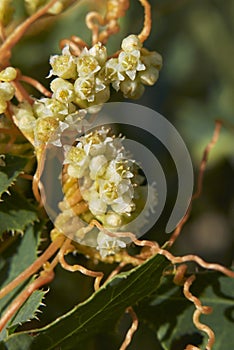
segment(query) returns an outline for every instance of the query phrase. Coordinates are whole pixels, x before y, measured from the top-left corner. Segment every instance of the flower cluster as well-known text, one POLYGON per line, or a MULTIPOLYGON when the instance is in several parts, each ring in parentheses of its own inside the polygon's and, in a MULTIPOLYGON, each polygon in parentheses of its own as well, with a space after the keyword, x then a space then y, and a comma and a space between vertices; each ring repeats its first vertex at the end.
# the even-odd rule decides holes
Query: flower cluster
POLYGON ((117 58, 108 58, 107 55, 106 47, 99 42, 89 49, 85 47, 78 57, 72 55, 68 47, 63 48, 62 55, 51 56, 50 63, 52 67, 50 75, 58 76, 51 82, 52 97, 63 103, 73 103, 83 108, 100 105, 107 101, 110 96, 110 84, 116 91, 121 90, 125 98, 139 98, 144 91, 144 85, 153 85, 157 80, 160 69, 162 65, 162 58, 158 53, 149 51, 141 46, 142 44, 136 35, 130 35, 122 41, 122 49, 117 58))
MULTIPOLYGON (((84 200, 87 202, 90 213, 103 224, 102 225, 112 231, 120 230, 127 221, 135 209, 135 177, 134 162, 126 157, 126 153, 122 144, 123 138, 111 136, 109 129, 101 128, 81 137, 77 141, 76 146, 64 146, 65 152, 65 157, 64 164, 67 164, 67 171, 68 175, 78 179, 80 191, 84 200)), ((125 240, 109 236, 101 231, 98 235, 96 245, 98 250, 103 257, 110 254, 116 253, 120 248, 124 248, 126 244, 125 240)))
POLYGON ((15 69, 12 67, 7 67, 7 68, 1 71, 0 74, 0 113, 4 113, 7 107, 7 102, 11 100, 14 96, 15 92, 15 90, 11 83, 16 77, 17 73, 15 69))
POLYGON ((125 98, 131 98, 133 99, 138 98, 144 93, 144 85, 153 85, 157 80, 162 64, 162 58, 158 53, 149 51, 141 46, 142 44, 136 35, 130 35, 122 41, 122 45, 121 46, 122 50, 117 58, 112 58, 107 61, 105 68, 105 79, 109 80, 116 91, 121 90, 125 98))
POLYGON ((71 54, 67 46, 62 50, 62 55, 56 55, 51 57, 50 62, 52 68, 49 75, 55 75, 58 77, 53 80, 51 84, 51 90, 54 92, 52 97, 64 103, 72 102, 82 108, 87 108, 91 106, 96 106, 102 104, 108 100, 110 96, 110 90, 108 85, 100 78, 99 73, 107 59, 107 55, 106 48, 101 43, 97 43, 93 47, 89 49, 86 46, 78 57, 71 54))
MULTIPOLYGON (((122 49, 117 58, 108 58, 105 46, 99 42, 90 48, 84 47, 78 57, 71 53, 69 47, 65 45, 61 55, 55 55, 50 57, 50 63, 52 68, 49 76, 57 76, 51 82, 52 98, 47 98, 35 99, 32 105, 26 102, 20 103, 18 107, 14 107, 14 120, 20 129, 34 146, 48 142, 56 129, 64 122, 67 122, 67 117, 75 117, 80 118, 80 111, 86 109, 91 113, 96 112, 101 108, 102 104, 109 100, 110 96, 110 84, 115 90, 123 92, 124 97, 137 98, 144 92, 144 85, 152 85, 156 82, 162 62, 161 56, 155 52, 150 52, 143 47, 137 35, 130 35, 122 41, 122 49)), ((7 80, 0 87, 0 104, 1 112, 5 110, 7 102, 14 96, 14 89, 7 80)), ((12 68, 8 66, 8 76, 13 74, 12 68)), ((0 77, 1 80, 1 74, 7 77, 7 72, 1 72, 0 77)))
POLYGON ((135 206, 133 201, 134 193, 134 186, 133 181, 134 175, 131 169, 133 161, 127 159, 124 150, 122 143, 122 139, 119 137, 110 136, 110 130, 102 128, 79 138, 76 146, 64 146, 65 150, 65 157, 64 164, 68 164, 68 175, 79 179, 81 192, 83 197, 88 203, 91 213, 105 224, 110 226, 117 227, 121 226, 122 221, 121 216, 130 214, 134 209, 135 206))
POLYGON ((19 128, 22 132, 30 141, 34 146, 38 146, 43 143, 44 145, 48 142, 58 144, 56 145, 61 146, 58 132, 63 130, 83 118, 86 114, 84 110, 77 111, 74 105, 69 103, 67 104, 63 103, 58 100, 51 98, 41 98, 43 99, 36 100, 32 106, 27 102, 20 103, 17 107, 13 106, 14 112, 14 119, 19 128))

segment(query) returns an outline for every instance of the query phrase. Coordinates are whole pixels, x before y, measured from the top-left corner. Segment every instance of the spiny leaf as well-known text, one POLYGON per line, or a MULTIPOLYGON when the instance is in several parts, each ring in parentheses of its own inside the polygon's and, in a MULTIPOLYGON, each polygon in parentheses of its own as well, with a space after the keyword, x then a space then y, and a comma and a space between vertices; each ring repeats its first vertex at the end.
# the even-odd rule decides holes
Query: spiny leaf
MULTIPOLYGON (((195 309, 193 304, 184 298, 181 287, 176 287, 171 280, 167 280, 157 291, 156 296, 147 303, 143 302, 136 308, 137 314, 141 320, 148 323, 151 328, 155 331, 165 350, 184 349, 189 343, 205 349, 207 341, 207 336, 203 333, 197 330, 193 324, 192 317, 195 309)), ((209 326, 214 330, 216 337, 216 342, 211 350, 229 350, 233 348, 234 340, 234 332, 233 334, 234 324, 233 312, 234 306, 234 280, 216 273, 206 273, 198 277, 190 289, 193 294, 199 297, 203 305, 212 306, 213 310, 212 314, 201 316, 200 321, 209 326)))
POLYGON ((35 207, 30 204, 25 198, 18 193, 12 191, 12 195, 4 194, 2 198, 4 200, 0 204, 0 237, 5 231, 22 232, 27 225, 37 220, 37 216, 35 207))
POLYGON ((0 164, 0 199, 2 195, 2 194, 8 190, 8 189, 14 182, 20 173, 22 173, 28 161, 27 157, 22 157, 10 155, 5 155, 4 160, 3 158, 0 164))
MULTIPOLYGON (((41 230, 41 223, 34 226, 30 225, 27 229, 23 237, 18 237, 17 241, 3 255, 0 273, 0 287, 2 288, 10 282, 35 261, 37 257, 37 250, 39 242, 41 230)), ((38 291, 32 294, 25 304, 21 308, 12 320, 8 323, 7 328, 9 328, 13 327, 34 317, 42 300, 44 295, 44 291, 38 291)), ((20 292, 25 285, 24 286, 20 285, 2 299, 0 301, 0 311, 2 315, 12 301, 20 292)), ((2 333, 1 331, 0 339, 7 337, 7 330, 6 328, 2 333)))
MULTIPOLYGON (((76 306, 69 312, 47 326, 40 330, 30 331, 30 334, 36 334, 31 339, 31 344, 24 347, 25 350, 31 349, 34 350, 41 349, 46 350, 53 349, 57 346, 62 347, 63 350, 73 349, 79 345, 87 338, 114 325, 120 316, 128 306, 135 304, 156 290, 159 284, 162 273, 168 262, 163 256, 155 256, 144 263, 128 272, 121 273, 115 277, 108 283, 103 286, 86 301, 76 306)), ((5 344, 9 350, 15 341, 19 343, 20 339, 24 342, 29 340, 30 336, 26 337, 26 333, 20 333, 10 336, 5 344)), ((15 346, 14 350, 20 349, 15 346)))

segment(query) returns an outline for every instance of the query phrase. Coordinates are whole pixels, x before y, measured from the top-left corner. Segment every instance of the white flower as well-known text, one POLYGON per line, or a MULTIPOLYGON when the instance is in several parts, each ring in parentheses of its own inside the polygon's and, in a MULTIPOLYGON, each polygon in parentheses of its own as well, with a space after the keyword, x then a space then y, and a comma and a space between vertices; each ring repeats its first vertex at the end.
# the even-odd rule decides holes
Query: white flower
POLYGON ((54 98, 43 98, 39 100, 36 100, 33 106, 33 109, 35 114, 38 118, 51 117, 55 117, 59 119, 64 119, 66 115, 74 111, 71 104, 69 105, 57 100, 54 98))
POLYGON ((82 143, 77 143, 76 147, 72 146, 64 146, 65 153, 65 157, 64 164, 69 164, 68 169, 68 174, 73 177, 80 178, 84 175, 89 164, 90 160, 88 153, 84 147, 83 149, 82 143))
POLYGON ((75 79, 77 78, 77 74, 76 57, 71 54, 69 48, 69 46, 65 46, 63 50, 62 51, 62 55, 54 55, 50 57, 50 64, 52 68, 50 72, 48 77, 51 77, 53 75, 60 77, 64 79, 75 79))
POLYGON ((89 49, 89 54, 96 58, 96 59, 102 67, 103 66, 107 59, 107 52, 106 48, 102 43, 98 42, 93 47, 89 49))
POLYGON ((120 64, 120 71, 125 73, 132 81, 135 80, 137 72, 140 71, 142 71, 146 69, 146 66, 141 62, 140 58, 141 54, 140 50, 134 50, 130 52, 126 52, 124 51, 119 54, 118 60, 120 64))
POLYGON ((53 90, 53 95, 52 97, 65 104, 73 101, 75 96, 73 84, 61 78, 57 78, 53 80, 50 85, 52 92, 53 90))
POLYGON ((21 131, 33 132, 35 127, 36 121, 36 119, 33 112, 32 106, 27 102, 22 102, 24 103, 20 103, 16 108, 15 106, 13 107, 14 113, 14 121, 15 119, 17 125, 21 131))
POLYGON ((126 243, 122 240, 118 238, 112 237, 102 232, 101 231, 98 235, 97 239, 98 247, 97 245, 97 250, 99 250, 101 256, 104 258, 109 255, 111 255, 116 254, 119 250, 124 248, 126 247, 126 243))
POLYGON ((105 156, 103 155, 99 155, 91 159, 89 166, 90 172, 90 177, 93 181, 94 180, 98 177, 102 176, 104 173, 106 168, 105 167, 106 163, 107 165, 107 160, 105 156))
POLYGON ((102 81, 98 78, 93 77, 95 76, 90 76, 88 77, 79 77, 75 82, 74 86, 75 92, 78 98, 82 100, 86 100, 89 102, 94 102, 95 98, 95 95, 106 88, 106 85, 102 83, 102 81))
POLYGON ((94 56, 90 54, 89 50, 85 47, 78 58, 77 59, 77 70, 79 77, 88 77, 89 75, 93 75, 98 72, 101 68, 98 61, 94 56))
POLYGON ((125 79, 124 75, 122 73, 122 68, 119 62, 118 58, 110 58, 106 63, 103 69, 100 73, 100 75, 104 80, 105 82, 110 83, 110 82, 115 83, 115 89, 118 90, 118 87, 119 83, 125 79))

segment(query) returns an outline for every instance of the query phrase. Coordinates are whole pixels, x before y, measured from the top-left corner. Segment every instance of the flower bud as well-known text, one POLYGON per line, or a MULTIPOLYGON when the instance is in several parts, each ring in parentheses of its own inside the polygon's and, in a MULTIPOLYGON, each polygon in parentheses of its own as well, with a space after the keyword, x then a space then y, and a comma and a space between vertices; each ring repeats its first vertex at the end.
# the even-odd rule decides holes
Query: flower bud
POLYGON ((137 35, 131 34, 133 35, 130 35, 124 39, 123 39, 121 47, 125 52, 130 52, 134 50, 140 50, 142 48, 142 44, 137 35))
POLYGON ((76 57, 71 54, 68 46, 65 46, 63 50, 62 51, 62 55, 57 55, 51 56, 50 60, 50 64, 52 68, 50 72, 49 76, 54 75, 60 77, 64 79, 76 79, 77 77, 77 72, 76 57))
POLYGON ((90 55, 91 55, 96 58, 96 59, 102 67, 103 66, 107 59, 107 52, 106 47, 99 42, 98 42, 90 49, 89 50, 90 55))
POLYGON ((144 92, 145 89, 142 83, 141 83, 137 80, 132 81, 129 79, 124 80, 126 81, 121 82, 120 86, 120 90, 122 91, 125 98, 137 99, 141 97, 144 92))
POLYGON ((152 66, 151 66, 144 71, 145 72, 140 72, 139 75, 140 80, 143 84, 151 86, 155 84, 158 79, 159 75, 159 70, 152 66))
POLYGON ((12 99, 15 93, 15 90, 13 86, 8 82, 0 82, 0 100, 3 100, 8 101, 12 99))
POLYGON ((7 104, 6 100, 0 98, 0 114, 4 113, 7 107, 7 104))
POLYGON ((54 132, 58 127, 59 126, 59 122, 56 118, 52 117, 47 117, 43 118, 37 119, 35 129, 35 140, 39 142, 40 143, 47 143, 54 132))
POLYGON ((6 68, 0 72, 0 80, 5 82, 9 82, 13 81, 16 77, 17 76, 17 72, 15 68, 12 67, 8 67, 6 68))
POLYGON ((75 96, 74 93, 74 88, 73 84, 61 78, 55 78, 51 83, 51 90, 54 92, 53 97, 54 98, 59 101, 64 103, 68 103, 73 101, 75 96))

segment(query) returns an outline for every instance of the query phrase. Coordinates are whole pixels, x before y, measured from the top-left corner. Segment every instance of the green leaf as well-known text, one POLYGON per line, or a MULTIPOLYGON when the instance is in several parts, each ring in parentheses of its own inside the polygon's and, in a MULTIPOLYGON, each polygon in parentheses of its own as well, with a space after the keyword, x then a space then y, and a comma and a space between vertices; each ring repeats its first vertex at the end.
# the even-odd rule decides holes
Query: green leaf
MULTIPOLYGON (((162 273, 168 262, 163 256, 154 256, 143 264, 127 272, 122 273, 113 278, 110 282, 104 285, 88 299, 84 302, 74 307, 72 310, 44 328, 29 332, 35 336, 31 338, 31 342, 30 346, 25 346, 24 349, 43 350, 53 349, 57 346, 62 347, 63 350, 74 349, 74 344, 76 346, 93 335, 109 328, 114 325, 127 307, 135 304, 155 291, 159 285, 162 273)), ((11 346, 20 339, 27 342, 26 333, 18 333, 10 337, 5 344, 9 350, 11 346)), ((15 346, 14 350, 20 349, 15 346)))
MULTIPOLYGON (((10 282, 35 261, 37 257, 37 250, 39 242, 41 230, 41 225, 37 224, 38 225, 28 227, 23 237, 18 237, 17 240, 11 248, 8 251, 4 253, 1 261, 0 278, 0 287, 2 288, 10 282)), ((12 318, 3 332, 1 332, 0 339, 4 339, 7 335, 7 328, 15 328, 19 324, 25 322, 34 317, 37 310, 44 296, 44 291, 35 291, 20 309, 16 315, 12 318)), ((16 288, 2 299, 0 299, 0 312, 2 315, 12 301, 21 291, 23 287, 26 287, 24 282, 23 286, 21 285, 16 288)))
MULTIPOLYGON (((154 298, 146 304, 145 302, 141 303, 135 311, 140 319, 145 322, 155 331, 165 350, 184 349, 188 344, 192 344, 205 350, 207 342, 207 336, 195 328, 192 321, 193 313, 195 309, 193 303, 186 300, 182 292, 182 287, 176 287, 171 280, 167 280, 158 290, 154 298)), ((200 318, 201 322, 211 327, 215 333, 216 337, 216 342, 211 350, 228 350, 232 349, 234 342, 234 335, 233 331, 234 323, 233 313, 234 305, 234 283, 233 279, 212 272, 199 275, 190 289, 193 294, 199 297, 203 305, 211 306, 213 310, 212 314, 208 315, 202 315, 200 318)))
POLYGON ((0 197, 1 199, 2 194, 8 190, 8 189, 14 182, 20 173, 22 173, 28 161, 28 159, 24 157, 15 156, 11 155, 6 155, 5 157, 0 164, 0 197))
POLYGON ((20 232, 22 233, 27 225, 37 220, 37 215, 35 207, 30 204, 25 198, 18 193, 14 191, 11 195, 4 194, 2 198, 4 200, 0 204, 0 237, 6 231, 20 232))

